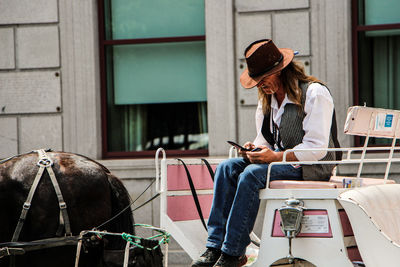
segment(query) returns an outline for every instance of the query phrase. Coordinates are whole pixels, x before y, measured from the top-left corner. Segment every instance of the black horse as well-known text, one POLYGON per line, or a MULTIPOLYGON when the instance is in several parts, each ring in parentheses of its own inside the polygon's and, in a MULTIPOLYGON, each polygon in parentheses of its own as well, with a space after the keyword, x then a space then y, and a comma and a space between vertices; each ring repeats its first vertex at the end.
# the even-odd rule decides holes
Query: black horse
MULTIPOLYGON (((46 152, 53 162, 53 169, 67 207, 72 235, 79 235, 82 230, 90 230, 107 221, 130 204, 130 197, 126 189, 118 178, 112 175, 108 169, 100 164, 86 157, 76 154, 61 152, 46 152)), ((21 213, 22 208, 39 168, 37 164, 38 160, 38 153, 32 152, 17 156, 5 161, 0 164, 0 243, 10 242, 21 213)), ((59 203, 48 173, 45 170, 33 197, 32 202, 20 235, 17 241, 29 241, 53 238, 59 227, 60 215, 59 203)), ((44 267, 49 266, 66 267, 74 266, 76 250, 76 246, 63 246, 32 251, 15 257, 15 266, 21 266, 44 267)), ((87 246, 82 250, 78 266, 103 266, 102 260, 104 249, 116 250, 125 248, 125 241, 118 237, 107 241, 101 238, 98 245, 87 246)), ((132 210, 128 209, 113 220, 103 226, 100 230, 119 233, 134 233, 132 210)), ((2 257, 0 261, 0 267, 9 266, 10 257, 2 257)))

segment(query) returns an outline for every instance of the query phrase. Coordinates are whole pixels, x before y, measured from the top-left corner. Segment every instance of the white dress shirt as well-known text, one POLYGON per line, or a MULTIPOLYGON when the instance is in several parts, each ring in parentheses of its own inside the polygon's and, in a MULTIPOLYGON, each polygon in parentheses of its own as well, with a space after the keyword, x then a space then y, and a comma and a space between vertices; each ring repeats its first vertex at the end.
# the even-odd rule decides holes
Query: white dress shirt
MULTIPOLYGON (((326 87, 318 83, 311 83, 308 88, 306 95, 304 108, 305 116, 303 122, 303 129, 305 133, 302 142, 294 147, 293 149, 327 148, 329 143, 329 139, 333 113, 334 106, 332 96, 326 87)), ((261 130, 262 128, 264 116, 262 109, 262 104, 259 100, 256 112, 256 123, 257 135, 254 141, 255 146, 265 145, 274 150, 277 148, 271 147, 262 134, 261 130)), ((271 114, 274 122, 279 126, 285 105, 293 102, 288 98, 286 93, 280 108, 274 94, 271 98, 271 114)), ((294 153, 299 161, 314 160, 320 160, 326 155, 327 151, 295 151, 294 153)), ((272 133, 272 122, 270 128, 272 133)))

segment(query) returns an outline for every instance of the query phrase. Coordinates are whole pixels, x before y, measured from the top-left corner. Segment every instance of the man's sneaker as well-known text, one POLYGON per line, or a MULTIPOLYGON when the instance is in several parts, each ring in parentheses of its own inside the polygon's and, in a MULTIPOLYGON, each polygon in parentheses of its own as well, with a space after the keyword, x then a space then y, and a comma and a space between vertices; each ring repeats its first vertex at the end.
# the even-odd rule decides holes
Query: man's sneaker
POLYGON ((221 253, 221 250, 214 248, 207 248, 207 249, 200 257, 200 258, 192 262, 192 267, 210 267, 214 266, 214 265, 220 257, 221 253))
POLYGON ((247 259, 246 255, 238 256, 231 256, 227 254, 223 253, 222 253, 220 257, 213 267, 239 267, 245 265, 247 261, 247 259))

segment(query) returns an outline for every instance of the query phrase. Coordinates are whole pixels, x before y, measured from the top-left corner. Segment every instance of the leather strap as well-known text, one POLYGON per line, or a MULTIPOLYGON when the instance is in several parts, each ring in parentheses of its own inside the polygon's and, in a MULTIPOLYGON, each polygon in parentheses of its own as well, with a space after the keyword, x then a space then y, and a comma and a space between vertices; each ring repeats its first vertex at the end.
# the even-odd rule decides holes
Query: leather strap
POLYGON ((0 258, 7 256, 19 255, 23 255, 25 253, 24 249, 20 248, 4 247, 5 248, 0 248, 0 258))
POLYGON ((207 160, 203 158, 200 159, 205 163, 205 164, 210 174, 212 180, 214 183, 214 172, 212 168, 207 160))
POLYGON ((57 196, 59 202, 60 210, 60 224, 61 226, 57 232, 57 235, 61 235, 62 228, 66 227, 65 228, 66 235, 72 236, 68 214, 66 208, 66 203, 65 203, 58 183, 52 168, 53 162, 43 149, 35 151, 39 156, 39 160, 37 164, 39 168, 29 192, 26 200, 23 206, 20 217, 13 235, 11 242, 17 242, 27 215, 31 205, 32 199, 45 169, 46 169, 49 174, 51 180, 57 196))
MULTIPOLYGON (((176 159, 178 160, 182 163, 185 169, 189 183, 191 189, 192 195, 196 205, 197 211, 204 227, 206 231, 208 231, 207 228, 202 212, 201 207, 199 203, 197 195, 191 176, 189 171, 185 163, 180 159, 176 159)), ((200 159, 205 163, 205 164, 207 167, 211 177, 211 178, 214 183, 214 171, 213 171, 211 166, 207 160, 203 158, 200 159)), ((258 247, 260 247, 260 243, 252 239, 251 238, 251 242, 258 247)), ((252 233, 255 235, 253 232, 252 233)))
MULTIPOLYGON (((331 133, 333 138, 334 145, 336 148, 340 148, 340 145, 338 139, 337 132, 337 123, 336 119, 335 108, 333 112, 333 117, 331 129, 331 133)), ((336 151, 336 160, 341 160, 343 155, 343 151, 336 151)))
POLYGON ((43 149, 39 149, 41 150, 37 150, 37 151, 39 155, 39 162, 37 163, 39 167, 45 167, 49 175, 51 181, 55 190, 56 194, 59 204, 60 212, 59 221, 59 225, 58 229, 56 233, 56 236, 61 236, 63 228, 65 228, 65 232, 67 236, 72 236, 70 225, 69 218, 67 211, 67 206, 63 198, 62 193, 52 168, 53 162, 43 149))
POLYGON ((201 208, 196 191, 189 171, 184 161, 178 158, 177 160, 181 162, 183 165, 185 169, 187 177, 191 191, 196 207, 198 213, 201 221, 203 225, 207 232, 207 227, 204 218, 201 208))
POLYGON ((21 231, 28 212, 30 208, 32 199, 43 173, 44 169, 44 167, 40 167, 37 173, 33 183, 28 194, 28 196, 23 206, 20 217, 13 235, 11 242, 17 242, 21 231))
POLYGON ((25 252, 38 250, 55 247, 64 246, 76 245, 81 238, 80 236, 64 236, 66 237, 61 237, 49 238, 31 241, 22 241, 12 242, 0 243, 0 258, 3 256, 7 256, 15 254, 19 255, 22 251, 25 252), (12 249, 15 249, 16 253, 11 252, 12 249), (22 250, 16 250, 20 248, 22 250), (8 249, 9 253, 6 253, 8 249))
POLYGON ((67 236, 72 236, 72 232, 71 231, 69 218, 67 210, 67 206, 63 198, 62 193, 56 178, 53 170, 51 166, 49 166, 45 168, 49 174, 51 180, 57 196, 59 204, 60 210, 60 219, 59 228, 56 234, 57 236, 61 236, 62 230, 65 226, 65 232, 67 236))

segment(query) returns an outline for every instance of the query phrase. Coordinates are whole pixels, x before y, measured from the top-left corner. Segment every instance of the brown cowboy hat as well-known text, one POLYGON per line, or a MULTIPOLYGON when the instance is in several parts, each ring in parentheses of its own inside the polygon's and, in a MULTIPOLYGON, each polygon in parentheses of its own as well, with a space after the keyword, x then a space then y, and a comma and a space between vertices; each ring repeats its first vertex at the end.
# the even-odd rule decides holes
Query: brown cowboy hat
POLYGON ((243 87, 247 89, 251 88, 257 85, 264 77, 269 76, 278 72, 285 68, 292 60, 294 56, 294 52, 292 49, 284 48, 277 48, 271 39, 263 39, 254 42, 247 47, 244 54, 246 59, 247 67, 243 72, 240 77, 240 81, 243 87))

